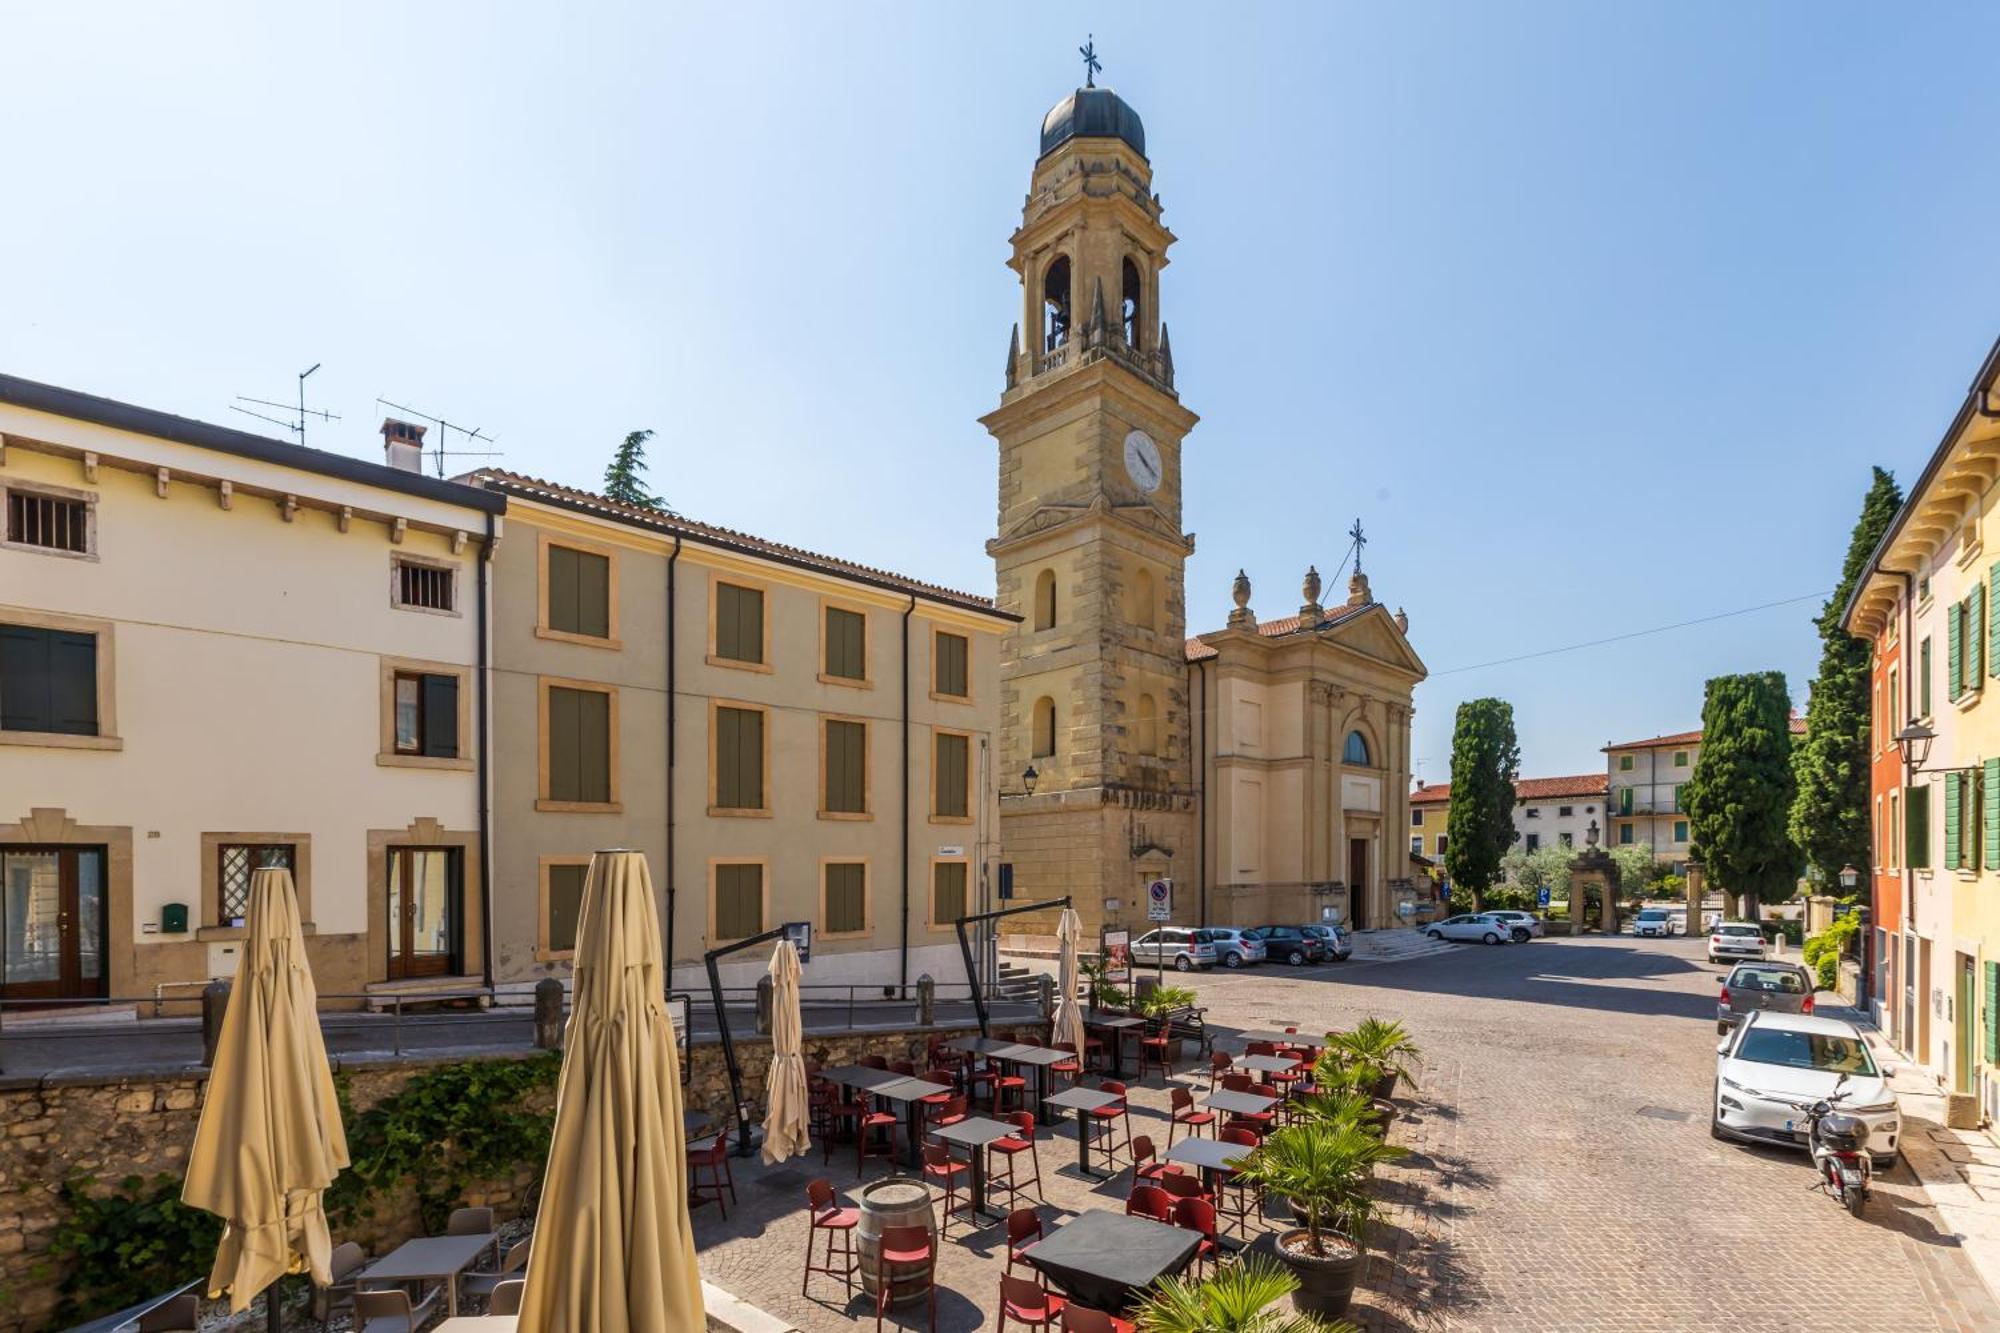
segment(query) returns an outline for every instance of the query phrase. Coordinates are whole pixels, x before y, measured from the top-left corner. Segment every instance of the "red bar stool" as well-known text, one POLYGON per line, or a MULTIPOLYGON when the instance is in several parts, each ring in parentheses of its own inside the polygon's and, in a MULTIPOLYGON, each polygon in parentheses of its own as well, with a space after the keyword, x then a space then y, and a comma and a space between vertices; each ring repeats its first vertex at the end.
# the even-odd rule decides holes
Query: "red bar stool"
POLYGON ((1177 1172, 1176 1166, 1158 1160, 1154 1143, 1148 1135, 1133 1136, 1128 1154, 1134 1174, 1134 1184, 1145 1182, 1156 1182, 1159 1177, 1177 1172))
POLYGON ((1123 1148, 1129 1159, 1131 1139, 1126 1084, 1111 1080, 1101 1080, 1099 1091, 1118 1097, 1117 1101, 1088 1112, 1099 1143, 1099 1147, 1108 1162, 1115 1164, 1116 1153, 1123 1148))
POLYGON ((947 1096, 944 1102, 929 1114, 925 1130, 927 1137, 937 1130, 961 1123, 969 1117, 969 1100, 964 1094, 947 1096))
POLYGON ((1172 1147, 1176 1130, 1183 1127, 1188 1128, 1192 1137, 1202 1137, 1204 1127, 1213 1126, 1218 1118, 1215 1112, 1197 1109, 1191 1092, 1183 1087, 1175 1086, 1170 1089, 1171 1117, 1169 1127, 1168 1148, 1172 1147))
POLYGON ((1233 1071, 1233 1058, 1222 1052, 1212 1052, 1210 1056, 1210 1091, 1214 1092, 1220 1087, 1222 1078, 1233 1071))
POLYGON ((854 1236, 858 1221, 858 1210, 839 1207, 834 1190, 826 1179, 817 1179, 809 1183, 808 1193, 810 1217, 805 1274, 802 1278, 801 1293, 805 1297, 811 1273, 819 1273, 842 1278, 847 1295, 851 1299, 859 1282, 860 1260, 854 1245, 854 1236), (823 1233, 826 1238, 824 1263, 814 1263, 815 1239, 823 1233))
POLYGON ((996 1115, 1002 1115, 1025 1108, 1027 1079, 1019 1074, 1002 1072, 996 1076, 992 1085, 992 1108, 996 1115))
POLYGON ((729 1202, 737 1201, 728 1159, 728 1140, 726 1135, 717 1135, 706 1148, 687 1152, 689 1175, 689 1203, 694 1204, 712 1201, 717 1203, 722 1219, 726 1220, 728 1210, 723 1198, 726 1189, 729 1202), (706 1181, 700 1178, 706 1172, 706 1181))
POLYGON ((1058 1042, 1053 1048, 1067 1053, 1071 1058, 1056 1062, 1048 1067, 1051 1074, 1063 1078, 1065 1082, 1072 1086, 1078 1082, 1083 1066, 1082 1061, 1078 1058, 1075 1045, 1068 1042, 1058 1042))
MULTIPOLYGON (((969 1190, 970 1163, 954 1158, 946 1147, 939 1145, 926 1145, 923 1149, 922 1175, 925 1182, 943 1189, 945 1196, 945 1205, 940 1234, 947 1228, 953 1214, 958 1211, 971 1212, 971 1202, 969 1190), (962 1180, 968 1187, 964 1203, 958 1203, 962 1180)), ((977 1226, 976 1217, 970 1220, 977 1226)))
POLYGON ((927 1226, 890 1226, 883 1229, 877 1261, 878 1292, 877 1305, 877 1333, 881 1333, 883 1316, 890 1303, 892 1292, 887 1270, 889 1264, 925 1264, 927 1271, 929 1327, 935 1333, 937 1304, 936 1251, 927 1226))
POLYGON ((1177 1201, 1190 1198, 1210 1199, 1207 1188, 1199 1177, 1176 1170, 1171 1170, 1159 1176, 1152 1182, 1177 1201))
MULTIPOLYGON (((1253 1189, 1242 1181, 1234 1169, 1225 1169, 1215 1174, 1215 1210, 1220 1217, 1233 1219, 1247 1236, 1251 1211, 1261 1211, 1260 1201, 1253 1197, 1253 1189)), ((1253 1149, 1259 1145, 1258 1135, 1245 1130, 1225 1126, 1219 1133, 1219 1140, 1253 1149)))
POLYGON ((1048 1292, 1035 1281, 1003 1274, 1000 1280, 1000 1308, 996 1331, 1004 1330, 1010 1317, 1024 1328, 1053 1330, 1067 1302, 1065 1298, 1048 1292))
POLYGON ((1170 1040, 1170 1029, 1164 1025, 1156 1031, 1149 1032, 1142 1036, 1139 1045, 1138 1081, 1144 1081, 1149 1067, 1157 1067, 1165 1078, 1171 1078, 1172 1066, 1169 1058, 1170 1040))
POLYGON ((1020 1154, 1027 1153, 1033 1168, 1032 1178, 1036 1195, 1043 1203, 1047 1202, 1040 1175, 1038 1153, 1035 1145, 1036 1123, 1032 1113, 1021 1111, 1012 1114, 1010 1118, 1016 1129, 1015 1135, 992 1141, 988 1146, 987 1194, 1005 1193, 1011 1205, 1025 1189, 1027 1183, 1020 1178, 1017 1164, 1020 1154), (994 1171, 994 1154, 1000 1154, 1009 1169, 1003 1177, 994 1171))
POLYGON ((1208 1265, 1211 1270, 1220 1256, 1221 1248, 1215 1206, 1205 1198, 1189 1197, 1176 1200, 1172 1222, 1178 1227, 1198 1233, 1201 1237, 1195 1256, 1196 1263, 1208 1265))
POLYGON ((857 1180, 864 1173, 866 1157, 879 1156, 893 1161, 896 1155, 894 1138, 897 1118, 893 1113, 869 1110, 864 1112, 859 1122, 856 1142, 857 1152, 857 1180))

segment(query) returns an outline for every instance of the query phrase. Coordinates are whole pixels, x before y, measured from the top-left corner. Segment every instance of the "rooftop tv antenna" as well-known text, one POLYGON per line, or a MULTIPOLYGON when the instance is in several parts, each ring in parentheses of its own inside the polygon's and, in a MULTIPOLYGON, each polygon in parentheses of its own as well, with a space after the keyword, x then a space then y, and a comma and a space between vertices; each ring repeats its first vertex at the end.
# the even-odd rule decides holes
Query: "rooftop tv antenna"
POLYGON ((464 437, 464 443, 468 446, 478 443, 496 443, 495 437, 485 434, 482 428, 468 428, 436 415, 398 404, 378 396, 377 403, 394 411, 432 423, 439 428, 436 448, 425 452, 433 461, 439 478, 447 476, 445 459, 449 456, 499 456, 501 451, 446 447, 449 432, 455 432, 464 437))
POLYGON ((305 443, 307 418, 312 417, 327 421, 338 421, 341 417, 330 412, 307 408, 305 400, 305 380, 322 366, 320 362, 298 374, 298 397, 295 405, 241 395, 237 395, 237 404, 230 404, 231 409, 281 427, 297 435, 300 445, 305 443), (254 404, 261 407, 294 412, 295 416, 288 420, 238 405, 242 403, 254 404))

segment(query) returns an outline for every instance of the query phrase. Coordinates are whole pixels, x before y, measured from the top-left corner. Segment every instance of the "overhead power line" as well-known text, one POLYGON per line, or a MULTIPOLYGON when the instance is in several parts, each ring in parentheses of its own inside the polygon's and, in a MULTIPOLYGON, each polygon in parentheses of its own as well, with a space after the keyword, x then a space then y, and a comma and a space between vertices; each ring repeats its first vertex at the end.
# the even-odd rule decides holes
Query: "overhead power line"
POLYGON ((1714 614, 1684 621, 1629 632, 1604 638, 1457 667, 1430 673, 1431 678, 1451 675, 1567 653, 1631 640, 1828 597, 1828 592, 1816 592, 1714 614))

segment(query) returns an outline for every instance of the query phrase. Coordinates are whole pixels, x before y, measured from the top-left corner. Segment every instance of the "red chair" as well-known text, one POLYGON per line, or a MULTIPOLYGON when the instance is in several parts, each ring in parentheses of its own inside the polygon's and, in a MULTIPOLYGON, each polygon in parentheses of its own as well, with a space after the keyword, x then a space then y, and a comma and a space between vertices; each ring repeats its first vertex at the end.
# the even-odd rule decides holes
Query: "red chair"
MULTIPOLYGON (((1247 1234, 1249 1217, 1253 1209, 1261 1212, 1261 1199, 1253 1200, 1251 1187, 1243 1183, 1234 1170, 1225 1170, 1215 1173, 1215 1209, 1220 1216, 1234 1219, 1247 1234)), ((1247 1151, 1258 1146, 1260 1139, 1254 1132, 1226 1126, 1219 1133, 1219 1141, 1243 1146, 1247 1151)))
POLYGON ((710 1201, 716 1202, 724 1220, 727 1216, 727 1208, 723 1201, 725 1188, 730 1202, 737 1201, 728 1159, 728 1140, 726 1135, 717 1135, 706 1148, 691 1149, 687 1154, 689 1173, 689 1203, 694 1204, 710 1201), (705 1182, 699 1178, 703 1171, 708 1175, 705 1182))
POLYGON ((878 1296, 877 1301, 877 1333, 881 1333, 883 1318, 892 1298, 891 1284, 887 1270, 890 1264, 904 1265, 920 1263, 926 1265, 929 1308, 929 1326, 934 1333, 937 1308, 936 1253, 928 1227, 920 1226, 890 1226, 883 1229, 877 1261, 878 1296))
POLYGON ((857 1062, 860 1067, 884 1071, 888 1071, 888 1064, 885 1057, 871 1054, 863 1057, 857 1062))
POLYGON ((1230 1132, 1249 1135, 1260 1145, 1269 1125, 1240 1117, 1231 1117, 1222 1124, 1222 1133, 1217 1136, 1226 1139, 1230 1132))
POLYGON ((1191 1197, 1177 1200, 1174 1206, 1173 1223, 1178 1227, 1199 1233, 1202 1237, 1195 1255, 1196 1262, 1213 1266, 1223 1252, 1217 1230, 1217 1212, 1213 1204, 1205 1198, 1191 1197))
POLYGON ((1126 1203, 1125 1213, 1129 1216, 1138 1216, 1169 1224, 1173 1221, 1175 1200, 1165 1190, 1155 1185, 1139 1184, 1134 1187, 1126 1203))
POLYGON ((856 1142, 857 1154, 857 1180, 864 1173, 866 1157, 881 1156, 894 1161, 896 1155, 895 1132, 898 1120, 893 1113, 869 1110, 863 1113, 859 1122, 856 1142))
POLYGON ((900 1059, 890 1062, 890 1071, 905 1077, 916 1077, 916 1071, 913 1061, 906 1059, 900 1059))
POLYGON ((964 1053, 948 1049, 942 1039, 933 1036, 927 1043, 927 1061, 931 1068, 949 1071, 955 1078, 961 1074, 970 1057, 964 1053))
POLYGON ((1091 1308, 1072 1303, 1067 1304, 1063 1312, 1062 1333, 1135 1333, 1136 1326, 1130 1322, 1091 1308))
POLYGON ((1035 1281, 1003 1274, 1000 1281, 1000 1311, 995 1331, 1004 1330, 1010 1317, 1024 1328, 1053 1329, 1067 1302, 1065 1298, 1047 1292, 1035 1281))
POLYGON ((1171 1118, 1169 1128, 1168 1148, 1172 1146, 1176 1130, 1183 1127, 1188 1128, 1192 1137, 1202 1137, 1203 1128, 1214 1125, 1218 1118, 1215 1112, 1197 1109, 1191 1092, 1184 1087, 1175 1086, 1170 1089, 1171 1118))
MULTIPOLYGON (((936 1130, 963 1122, 968 1118, 969 1099, 964 1095, 947 1096, 942 1104, 929 1114, 924 1130, 927 1136, 932 1135, 936 1130)), ((931 1101, 928 1097, 923 1100, 927 1103, 931 1101)))
POLYGON ((1244 1073, 1230 1072, 1223 1075, 1221 1080, 1224 1090, 1246 1093, 1253 1093, 1255 1089, 1255 1081, 1251 1075, 1244 1073))
POLYGON ((1139 1135, 1132 1138, 1129 1154, 1134 1175, 1134 1185, 1144 1182, 1156 1181, 1160 1176, 1178 1173, 1175 1165, 1158 1161, 1154 1144, 1148 1135, 1139 1135))
POLYGON ((1115 1165, 1115 1155, 1122 1147, 1129 1157, 1131 1144, 1129 1110, 1126 1084, 1111 1080, 1101 1080, 1098 1090, 1119 1098, 1116 1102, 1088 1111, 1094 1131, 1107 1162, 1115 1165), (1114 1129, 1118 1132, 1114 1141, 1114 1129))
POLYGON ((841 1101, 837 1099, 824 1110, 829 1131, 822 1136, 823 1163, 829 1162, 836 1138, 859 1137, 861 1120, 868 1114, 868 1107, 859 1101, 841 1101))
POLYGON ((1217 1091, 1221 1086, 1221 1079, 1233 1071, 1233 1058, 1224 1052, 1212 1052, 1210 1056, 1210 1092, 1217 1091))
POLYGON ((1004 1069, 994 1079, 992 1085, 992 1108, 996 1116, 1003 1115, 1025 1108, 1027 1079, 1019 1073, 1005 1073, 1004 1069))
POLYGON ((810 1222, 805 1273, 802 1278, 801 1295, 806 1296, 810 1275, 815 1272, 842 1277, 848 1298, 852 1298, 859 1280, 859 1255, 853 1243, 859 1215, 856 1209, 840 1208, 830 1182, 822 1178, 810 1181, 808 1188, 810 1222), (815 1238, 822 1234, 826 1237, 824 1263, 814 1263, 815 1238))
POLYGON ((1010 1118, 1016 1129, 1015 1135, 990 1142, 988 1146, 987 1194, 1005 1193, 1011 1205, 1025 1189, 1025 1183, 1019 1178, 1017 1162, 1020 1154, 1028 1154, 1033 1170, 1033 1183, 1037 1196, 1043 1203, 1047 1202, 1040 1176, 1038 1152, 1035 1145, 1036 1123, 1032 1113, 1021 1111, 1012 1114, 1010 1118), (1004 1176, 996 1174, 994 1154, 1001 1154, 1009 1169, 1004 1176))
POLYGON ((1177 1171, 1171 1171, 1156 1178, 1153 1182, 1177 1201, 1189 1198, 1208 1198, 1207 1190, 1201 1179, 1193 1175, 1177 1171))
POLYGON ((1059 1076, 1072 1086, 1079 1080, 1083 1065, 1074 1044, 1069 1042, 1059 1042, 1054 1044, 1053 1048, 1067 1053, 1070 1058, 1056 1062, 1048 1067, 1052 1075, 1059 1076))
POLYGON ((1039 1213, 1032 1208, 1017 1208, 1010 1212, 1006 1221, 1006 1229, 1008 1252, 1006 1271, 1010 1272, 1017 1262, 1023 1262, 1027 1251, 1035 1243, 1042 1239, 1045 1233, 1039 1213))
POLYGON ((959 1211, 970 1212, 971 1206, 969 1191, 970 1163, 953 1157, 945 1146, 927 1144, 923 1149, 922 1175, 926 1183, 940 1187, 945 1193, 945 1203, 941 1231, 948 1226, 952 1215, 959 1211), (961 1181, 966 1182, 967 1192, 963 1203, 958 1202, 961 1181))
POLYGON ((1157 1067, 1161 1072, 1163 1078, 1171 1078, 1172 1066, 1169 1058, 1170 1044, 1170 1028, 1163 1024, 1159 1029, 1146 1031, 1139 1042, 1139 1059, 1137 1076, 1140 1081, 1144 1080, 1149 1067, 1157 1067))

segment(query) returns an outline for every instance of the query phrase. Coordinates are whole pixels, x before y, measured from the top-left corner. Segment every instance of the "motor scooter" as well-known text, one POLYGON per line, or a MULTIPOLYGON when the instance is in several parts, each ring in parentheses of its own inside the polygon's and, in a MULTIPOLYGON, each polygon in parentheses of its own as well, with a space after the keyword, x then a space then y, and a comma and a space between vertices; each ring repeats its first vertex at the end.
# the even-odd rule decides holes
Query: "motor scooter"
POLYGON ((1843 1072, 1829 1097, 1809 1103, 1794 1103, 1807 1117, 1807 1139, 1817 1179, 1814 1186, 1843 1204, 1852 1216, 1859 1217, 1870 1192, 1872 1177, 1872 1159, 1866 1148, 1869 1131, 1867 1122, 1839 1110, 1836 1104, 1846 1095, 1842 1090, 1849 1077, 1843 1072))

